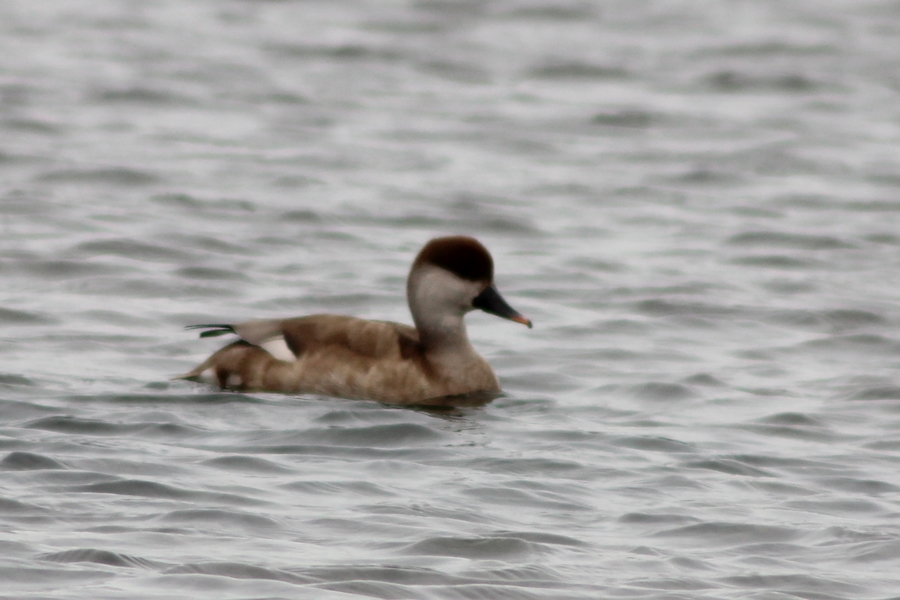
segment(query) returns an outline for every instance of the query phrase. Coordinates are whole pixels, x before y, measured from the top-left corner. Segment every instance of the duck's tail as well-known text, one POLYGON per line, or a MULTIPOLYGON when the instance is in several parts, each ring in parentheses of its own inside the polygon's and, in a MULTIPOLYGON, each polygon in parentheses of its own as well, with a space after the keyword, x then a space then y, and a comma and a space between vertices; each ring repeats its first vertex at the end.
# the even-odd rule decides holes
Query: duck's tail
POLYGON ((228 324, 198 324, 194 325, 189 325, 184 328, 191 330, 196 329, 202 329, 206 331, 201 332, 199 337, 203 338, 210 337, 215 337, 227 334, 232 334, 236 333, 232 325, 228 324))
MULTIPOLYGON (((233 334, 235 332, 231 324, 197 324, 185 326, 185 329, 192 330, 205 330, 200 333, 200 338, 216 337, 227 334, 233 334)), ((172 377, 170 380, 183 380, 204 381, 203 374, 213 365, 212 356, 197 367, 186 373, 172 377)))

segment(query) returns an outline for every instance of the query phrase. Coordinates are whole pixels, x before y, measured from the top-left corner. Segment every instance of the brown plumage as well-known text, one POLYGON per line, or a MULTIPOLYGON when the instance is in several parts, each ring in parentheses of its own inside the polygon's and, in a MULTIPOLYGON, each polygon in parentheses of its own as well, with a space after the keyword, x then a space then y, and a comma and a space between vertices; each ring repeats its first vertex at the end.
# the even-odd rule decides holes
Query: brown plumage
POLYGON ((425 246, 412 265, 407 286, 408 301, 417 327, 327 314, 280 320, 252 321, 235 325, 201 325, 194 328, 206 329, 202 338, 233 332, 242 339, 223 348, 181 378, 202 381, 237 390, 319 394, 406 404, 425 403, 439 398, 484 392, 499 392, 499 383, 488 363, 474 351, 466 335, 463 315, 475 308, 532 326, 530 322, 506 304, 492 285, 493 263, 488 251, 475 239, 460 236, 434 239, 425 246))

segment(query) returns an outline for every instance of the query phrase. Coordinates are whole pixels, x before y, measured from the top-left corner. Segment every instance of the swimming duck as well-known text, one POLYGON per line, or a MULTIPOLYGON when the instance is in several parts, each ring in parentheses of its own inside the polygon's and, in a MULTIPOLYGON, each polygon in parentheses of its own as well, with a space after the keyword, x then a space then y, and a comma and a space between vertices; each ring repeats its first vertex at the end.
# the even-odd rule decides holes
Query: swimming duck
POLYGON ((516 311, 502 298, 493 283, 493 260, 486 248, 473 237, 457 236, 433 239, 424 246, 413 263, 407 281, 407 298, 415 327, 391 322, 366 320, 347 316, 323 314, 279 320, 258 320, 235 324, 192 325, 188 328, 202 329, 201 338, 235 333, 240 339, 222 348, 194 369, 178 378, 210 383, 229 390, 311 393, 400 404, 426 403, 442 398, 500 391, 499 383, 490 365, 475 351, 468 338, 463 316, 475 308, 532 327, 532 322, 516 311))

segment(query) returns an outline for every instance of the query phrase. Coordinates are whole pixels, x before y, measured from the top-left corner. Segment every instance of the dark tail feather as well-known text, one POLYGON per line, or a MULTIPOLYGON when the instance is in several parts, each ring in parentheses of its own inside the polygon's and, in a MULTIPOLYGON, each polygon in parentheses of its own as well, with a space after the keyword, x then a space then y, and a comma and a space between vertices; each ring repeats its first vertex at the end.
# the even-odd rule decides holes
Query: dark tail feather
POLYGON ((210 337, 215 337, 227 334, 236 333, 231 325, 227 324, 198 324, 196 325, 190 325, 185 327, 185 329, 203 329, 208 330, 202 332, 199 337, 203 338, 210 337))

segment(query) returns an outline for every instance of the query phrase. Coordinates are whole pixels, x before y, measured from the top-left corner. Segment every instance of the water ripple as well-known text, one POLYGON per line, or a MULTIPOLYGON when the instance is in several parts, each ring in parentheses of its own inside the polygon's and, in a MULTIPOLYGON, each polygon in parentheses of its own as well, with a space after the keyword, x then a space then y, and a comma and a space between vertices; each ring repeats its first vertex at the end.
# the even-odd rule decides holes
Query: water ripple
POLYGON ((893 2, 742 2, 739 7, 711 3, 466 0, 205 3, 193 0, 143 7, 98 0, 73 8, 51 1, 32 11, 0 1, 0 314, 0 511, 6 525, 0 544, 2 594, 19 598, 405 598, 416 599, 775 598, 882 599, 896 596, 900 478, 900 347, 897 120, 900 92, 897 8, 893 2), (417 249, 431 236, 475 234, 492 250, 499 289, 537 324, 531 331, 481 313, 468 316, 470 342, 495 368, 506 395, 462 406, 401 408, 311 395, 227 393, 167 378, 196 364, 222 343, 184 334, 184 324, 335 312, 408 322, 404 278, 417 249))
POLYGON ((11 470, 31 470, 54 469, 64 469, 68 468, 66 465, 49 457, 38 454, 27 452, 16 451, 10 453, 0 461, 0 469, 11 470))

